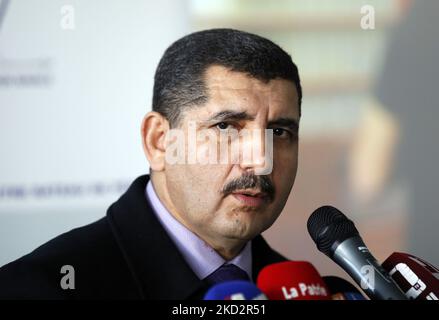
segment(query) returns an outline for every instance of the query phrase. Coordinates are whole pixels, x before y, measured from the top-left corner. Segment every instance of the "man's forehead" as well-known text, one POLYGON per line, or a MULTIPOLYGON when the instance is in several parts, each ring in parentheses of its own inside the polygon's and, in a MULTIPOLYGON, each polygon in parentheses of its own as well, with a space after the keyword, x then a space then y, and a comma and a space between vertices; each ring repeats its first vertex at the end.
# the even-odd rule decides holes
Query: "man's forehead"
POLYGON ((207 107, 205 111, 210 113, 221 111, 221 109, 233 109, 239 111, 246 111, 251 114, 256 114, 258 110, 264 107, 270 109, 270 113, 276 113, 280 112, 284 117, 286 112, 290 116, 298 115, 298 94, 294 83, 288 80, 282 79, 274 79, 267 82, 264 82, 241 72, 235 72, 221 66, 211 66, 206 71, 204 79, 206 84, 207 89, 208 101, 205 106, 207 107))
POLYGON ((229 111, 246 113, 246 120, 257 119, 263 119, 269 122, 275 119, 284 118, 294 119, 297 124, 300 120, 297 91, 294 83, 288 80, 280 79, 271 80, 268 84, 263 82, 244 73, 232 71, 224 67, 215 65, 208 68, 205 73, 204 79, 206 86, 207 101, 200 105, 196 105, 182 111, 183 115, 183 122, 192 121, 208 121, 216 114, 229 111), (253 87, 254 83, 270 88, 270 90, 266 91, 253 87))
POLYGON ((208 89, 214 90, 225 89, 223 90, 232 89, 242 90, 251 88, 255 86, 265 87, 267 86, 261 86, 262 81, 251 77, 245 73, 241 72, 233 71, 225 67, 216 65, 211 65, 213 66, 208 67, 204 73, 204 80, 208 89))
POLYGON ((274 112, 258 112, 254 110, 248 110, 245 108, 229 108, 212 104, 207 105, 209 106, 201 106, 194 109, 189 113, 185 114, 184 121, 187 125, 189 121, 196 121, 200 127, 206 127, 206 128, 221 122, 229 122, 236 123, 240 122, 245 123, 259 123, 268 127, 274 125, 278 125, 291 128, 292 130, 297 131, 299 127, 300 119, 298 112, 287 112, 278 110, 274 112))
POLYGON ((186 120, 193 120, 211 122, 219 122, 228 120, 241 121, 253 121, 264 120, 269 122, 279 118, 286 118, 294 120, 298 124, 300 120, 297 104, 294 106, 291 105, 280 108, 271 107, 253 107, 242 104, 226 103, 228 104, 217 103, 213 101, 210 101, 202 106, 191 108, 185 116, 186 120))
POLYGON ((280 89, 284 87, 290 89, 295 87, 294 83, 288 80, 279 78, 268 81, 263 81, 243 72, 234 71, 222 66, 217 65, 209 66, 204 73, 204 79, 207 89, 212 90, 244 90, 255 89, 258 91, 267 92, 280 89))

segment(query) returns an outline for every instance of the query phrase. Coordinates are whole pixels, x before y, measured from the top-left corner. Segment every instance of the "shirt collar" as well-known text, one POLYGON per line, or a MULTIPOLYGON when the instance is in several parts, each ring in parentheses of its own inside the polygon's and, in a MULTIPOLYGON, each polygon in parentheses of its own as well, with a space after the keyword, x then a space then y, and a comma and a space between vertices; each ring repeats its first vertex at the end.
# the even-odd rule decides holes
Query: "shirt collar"
POLYGON ((175 244, 185 260, 197 276, 201 279, 205 278, 221 266, 226 263, 234 264, 246 272, 251 280, 252 278, 252 258, 251 241, 248 242, 238 256, 229 261, 224 260, 213 248, 173 217, 171 213, 167 210, 158 197, 155 191, 151 179, 147 184, 145 194, 151 205, 155 214, 169 236, 175 244))

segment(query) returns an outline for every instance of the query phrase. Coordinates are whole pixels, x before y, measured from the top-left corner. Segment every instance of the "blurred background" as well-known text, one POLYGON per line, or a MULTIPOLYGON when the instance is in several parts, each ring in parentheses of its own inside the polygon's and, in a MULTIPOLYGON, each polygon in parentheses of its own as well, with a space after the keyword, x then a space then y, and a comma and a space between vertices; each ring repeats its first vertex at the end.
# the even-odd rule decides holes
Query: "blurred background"
POLYGON ((149 170, 142 150, 140 136, 140 125, 143 115, 151 109, 153 74, 163 52, 173 41, 192 31, 217 27, 232 27, 268 37, 290 53, 300 72, 304 93, 300 134, 299 170, 293 191, 281 216, 264 235, 272 246, 290 259, 311 261, 323 275, 334 274, 350 279, 339 267, 316 249, 306 229, 306 221, 314 210, 325 204, 336 206, 353 220, 373 254, 382 262, 394 251, 409 252, 439 266, 439 253, 435 244, 438 240, 439 215, 434 211, 439 207, 437 190, 439 154, 435 138, 439 137, 437 98, 439 79, 438 2, 423 0, 354 1, 350 0, 163 0, 159 1, 83 0, 0 0, 0 266, 22 256, 56 235, 96 220, 104 215, 108 206, 122 194, 133 179, 149 170))

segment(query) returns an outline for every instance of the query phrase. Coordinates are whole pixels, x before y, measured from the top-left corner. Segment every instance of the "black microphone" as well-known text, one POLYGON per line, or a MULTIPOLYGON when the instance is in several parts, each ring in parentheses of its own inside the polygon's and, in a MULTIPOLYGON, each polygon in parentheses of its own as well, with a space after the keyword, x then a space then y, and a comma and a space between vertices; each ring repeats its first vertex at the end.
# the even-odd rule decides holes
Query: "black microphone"
POLYGON ((308 231, 311 237, 316 244, 318 249, 329 257, 345 270, 364 291, 371 299, 386 300, 408 300, 404 294, 382 266, 377 261, 371 254, 361 238, 353 222, 337 209, 331 206, 323 206, 313 212, 308 221, 307 225, 308 231))

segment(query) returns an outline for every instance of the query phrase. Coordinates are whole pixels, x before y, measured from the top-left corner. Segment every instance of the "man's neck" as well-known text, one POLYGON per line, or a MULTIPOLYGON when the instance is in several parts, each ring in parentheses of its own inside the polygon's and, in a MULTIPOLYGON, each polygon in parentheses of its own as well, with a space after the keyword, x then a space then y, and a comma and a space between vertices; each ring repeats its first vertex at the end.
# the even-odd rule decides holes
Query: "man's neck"
POLYGON ((216 246, 213 244, 209 243, 209 244, 224 260, 228 261, 232 260, 237 256, 238 256, 244 247, 246 243, 241 243, 237 244, 236 241, 234 244, 226 247, 224 246, 216 246))
POLYGON ((178 221, 188 229, 195 234, 217 252, 221 257, 227 261, 231 260, 237 256, 242 250, 247 242, 243 240, 237 239, 212 239, 208 237, 197 232, 184 220, 178 212, 175 207, 172 203, 170 196, 166 189, 166 182, 163 175, 162 176, 160 173, 150 174, 151 181, 153 185, 155 191, 159 199, 171 215, 178 221))

